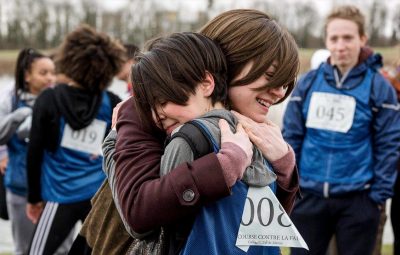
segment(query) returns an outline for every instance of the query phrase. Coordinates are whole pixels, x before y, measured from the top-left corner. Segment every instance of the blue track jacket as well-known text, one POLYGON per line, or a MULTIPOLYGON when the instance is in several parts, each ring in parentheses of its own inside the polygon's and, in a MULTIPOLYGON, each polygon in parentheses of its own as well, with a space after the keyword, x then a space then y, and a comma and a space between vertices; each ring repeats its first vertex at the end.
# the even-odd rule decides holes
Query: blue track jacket
POLYGON ((396 167, 399 155, 400 141, 400 114, 396 94, 393 88, 381 75, 378 70, 382 65, 381 55, 370 55, 368 58, 353 68, 341 83, 335 82, 334 67, 328 63, 323 63, 317 70, 313 70, 305 74, 299 81, 292 94, 285 113, 284 120, 283 136, 295 151, 300 173, 300 185, 303 190, 325 197, 338 196, 357 191, 366 190, 370 191, 369 197, 378 204, 384 203, 386 199, 393 195, 393 187, 396 177, 396 167), (343 117, 342 113, 351 108, 354 115, 348 130, 335 131, 330 127, 318 127, 306 125, 309 115, 311 97, 322 94, 340 100, 333 99, 331 106, 322 103, 316 111, 315 117, 329 118, 333 126, 343 117), (352 107, 347 107, 340 98, 345 98, 356 103, 352 107))

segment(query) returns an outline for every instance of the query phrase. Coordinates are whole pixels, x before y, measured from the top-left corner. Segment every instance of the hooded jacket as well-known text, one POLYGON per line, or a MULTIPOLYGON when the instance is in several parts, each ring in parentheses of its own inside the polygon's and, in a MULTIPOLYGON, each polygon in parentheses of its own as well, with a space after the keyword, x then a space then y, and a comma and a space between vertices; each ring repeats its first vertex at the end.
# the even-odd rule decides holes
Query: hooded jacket
POLYGON ((5 186, 13 193, 22 196, 26 196, 27 185, 26 168, 26 155, 30 128, 32 111, 32 107, 37 96, 25 91, 18 91, 18 100, 14 91, 14 87, 10 87, 2 91, 0 98, 0 144, 7 144, 7 148, 9 160, 7 166, 4 179, 5 186))
MULTIPOLYGON (((175 240, 183 239, 187 239, 182 249, 181 254, 208 254, 212 253, 217 254, 260 254, 269 255, 280 254, 278 247, 250 247, 249 252, 244 252, 235 246, 236 234, 239 229, 248 188, 244 183, 254 186, 266 187, 268 184, 272 190, 276 190, 276 176, 269 162, 264 159, 262 153, 258 148, 254 147, 253 152, 252 164, 247 168, 241 181, 237 182, 232 188, 232 195, 202 208, 187 233, 178 226, 172 228, 179 231, 175 235, 175 240)), ((160 175, 164 175, 182 162, 192 161, 194 158, 193 152, 186 140, 181 137, 174 137, 167 146, 161 161, 160 175)), ((221 132, 217 122, 221 119, 225 119, 234 132, 237 124, 237 120, 232 113, 226 110, 219 109, 210 111, 199 118, 195 120, 207 131, 209 139, 213 139, 214 149, 217 153, 221 145, 221 132)), ((179 132, 180 128, 178 128, 172 133, 179 132)))
POLYGON ((104 112, 104 120, 107 120, 107 133, 110 127, 112 113, 112 109, 120 100, 118 97, 110 92, 104 92, 96 93, 64 84, 61 84, 53 88, 47 89, 41 93, 36 102, 33 110, 32 125, 28 150, 27 160, 28 180, 28 201, 31 203, 42 201, 41 188, 42 170, 44 157, 48 156, 52 157, 59 152, 61 140, 61 133, 66 123, 74 130, 79 130, 88 126, 97 116, 101 107, 104 102, 104 98, 108 96, 110 105, 104 112))
POLYGON ((325 197, 338 196, 368 189, 370 198, 380 205, 393 194, 392 188, 396 177, 396 167, 400 142, 400 118, 399 107, 394 89, 390 85, 380 74, 378 70, 382 65, 381 55, 373 54, 369 49, 362 49, 360 55, 358 64, 339 82, 335 76, 335 67, 328 62, 321 64, 319 68, 306 73, 299 81, 292 95, 285 114, 283 133, 285 139, 293 148, 296 154, 296 161, 299 162, 300 185, 303 190, 325 197), (310 113, 312 97, 321 98, 318 100, 338 100, 336 106, 320 103, 315 115, 310 113), (331 118, 330 125, 318 124, 318 117, 311 118, 310 116, 318 116, 322 119, 331 118), (337 124, 341 122, 346 115, 351 117, 344 122, 348 127, 338 127, 337 124))

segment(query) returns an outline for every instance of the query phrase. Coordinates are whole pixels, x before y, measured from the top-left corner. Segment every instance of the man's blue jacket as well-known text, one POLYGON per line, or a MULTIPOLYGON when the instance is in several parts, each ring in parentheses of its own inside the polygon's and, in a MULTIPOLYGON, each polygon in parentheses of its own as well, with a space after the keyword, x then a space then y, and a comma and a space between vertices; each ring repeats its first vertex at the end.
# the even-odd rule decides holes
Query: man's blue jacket
POLYGON ((394 183, 396 178, 400 144, 400 112, 396 94, 389 82, 384 79, 377 69, 383 65, 380 55, 369 54, 362 59, 363 50, 360 55, 360 62, 341 80, 335 77, 335 67, 329 63, 323 63, 317 70, 313 70, 305 74, 299 81, 292 94, 285 113, 284 120, 283 134, 285 139, 294 149, 300 174, 300 185, 303 190, 325 197, 341 196, 353 192, 364 190, 369 190, 369 197, 378 204, 384 203, 386 199, 392 196, 394 183), (348 130, 337 130, 333 128, 345 115, 349 116, 347 122, 349 126, 348 130), (317 126, 313 125, 308 115, 321 119, 324 124, 317 126), (318 102, 309 115, 310 104, 313 96, 318 102), (349 107, 348 100, 356 103, 349 107))

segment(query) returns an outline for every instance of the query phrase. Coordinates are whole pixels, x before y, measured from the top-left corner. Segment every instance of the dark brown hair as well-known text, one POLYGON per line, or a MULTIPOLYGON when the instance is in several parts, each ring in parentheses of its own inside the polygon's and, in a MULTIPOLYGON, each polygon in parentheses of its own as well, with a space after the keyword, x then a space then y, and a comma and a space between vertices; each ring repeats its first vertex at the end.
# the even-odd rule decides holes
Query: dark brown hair
POLYGON ((29 84, 26 82, 25 77, 26 73, 31 71, 32 64, 38 59, 45 58, 49 58, 36 50, 32 48, 23 48, 19 53, 17 59, 15 70, 15 92, 14 90, 15 97, 15 101, 13 107, 15 107, 18 103, 20 95, 20 93, 24 92, 29 91, 29 84))
POLYGON ((276 70, 274 75, 269 80, 268 84, 258 90, 283 86, 288 87, 285 97, 280 100, 281 103, 290 93, 294 87, 299 68, 299 59, 297 46, 292 36, 274 20, 264 13, 256 10, 244 9, 238 9, 225 12, 219 15, 207 23, 199 32, 209 37, 219 43, 227 59, 228 71, 228 86, 240 86, 250 84, 266 73, 269 67, 276 63, 276 70), (247 63, 252 63, 253 65, 249 73, 241 79, 234 80, 241 72, 247 63))
POLYGON ((122 45, 124 46, 124 47, 126 51, 125 55, 126 59, 126 60, 130 60, 134 58, 137 53, 139 52, 139 48, 135 45, 133 44, 127 43, 122 45))
POLYGON ((84 88, 93 91, 100 91, 106 88, 110 83, 115 74, 119 71, 123 63, 125 51, 124 47, 117 41, 87 25, 82 25, 68 34, 64 40, 58 53, 55 60, 58 73, 64 74, 84 88))
POLYGON ((366 35, 365 30, 365 17, 357 7, 352 5, 343 5, 335 8, 330 12, 325 21, 324 31, 326 36, 326 30, 328 25, 332 20, 337 19, 343 19, 347 20, 352 21, 357 25, 360 37, 366 35))
POLYGON ((147 52, 137 55, 136 59, 137 63, 132 68, 132 82, 136 105, 142 119, 145 123, 152 111, 158 105, 164 102, 171 102, 181 105, 186 105, 190 95, 195 93, 196 89, 200 82, 204 81, 207 72, 213 77, 215 84, 214 91, 210 97, 213 105, 217 102, 225 103, 227 95, 226 75, 227 69, 224 55, 218 45, 205 36, 195 33, 186 32, 184 33, 175 33, 163 38, 157 38, 147 43, 147 52))

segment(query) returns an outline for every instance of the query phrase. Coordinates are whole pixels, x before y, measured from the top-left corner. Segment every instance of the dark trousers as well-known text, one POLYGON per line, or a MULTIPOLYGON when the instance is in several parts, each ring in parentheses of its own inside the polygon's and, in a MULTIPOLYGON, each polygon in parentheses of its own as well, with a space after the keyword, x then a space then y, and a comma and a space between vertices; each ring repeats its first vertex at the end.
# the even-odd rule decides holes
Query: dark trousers
POLYGON ((392 199, 391 206, 391 219, 394 236, 394 255, 400 255, 400 175, 398 175, 394 188, 394 195, 392 199))
POLYGON ((84 200, 86 201, 68 204, 61 204, 53 202, 47 202, 36 227, 34 235, 30 245, 29 254, 32 255, 53 255, 62 244, 69 234, 75 225, 79 220, 83 222, 88 214, 91 208, 90 200, 84 200))
POLYGON ((0 218, 4 220, 8 220, 9 218, 7 209, 6 196, 6 190, 4 184, 4 177, 0 172, 0 218))
POLYGON ((338 253, 341 255, 368 255, 372 254, 375 244, 377 230, 379 222, 380 211, 377 205, 368 196, 368 191, 358 192, 335 198, 323 198, 307 192, 303 192, 303 198, 297 201, 291 216, 294 223, 308 245, 310 250, 291 248, 291 255, 298 255, 308 254, 315 255, 322 255, 326 254, 330 239, 335 233, 337 243, 338 253))

